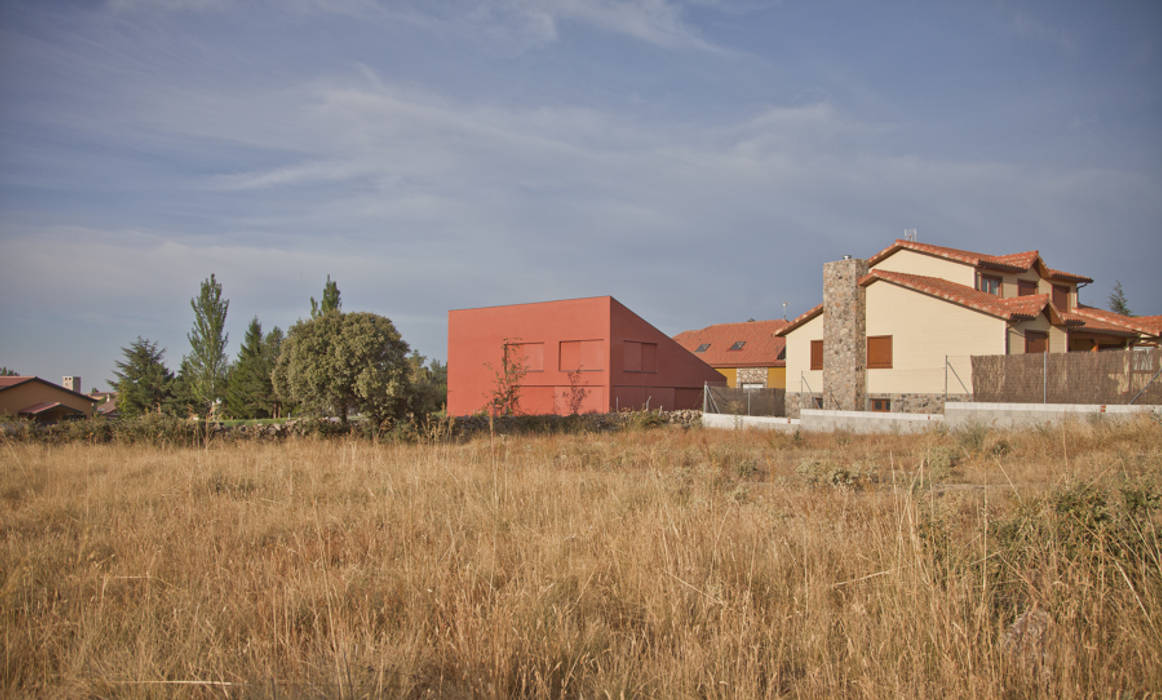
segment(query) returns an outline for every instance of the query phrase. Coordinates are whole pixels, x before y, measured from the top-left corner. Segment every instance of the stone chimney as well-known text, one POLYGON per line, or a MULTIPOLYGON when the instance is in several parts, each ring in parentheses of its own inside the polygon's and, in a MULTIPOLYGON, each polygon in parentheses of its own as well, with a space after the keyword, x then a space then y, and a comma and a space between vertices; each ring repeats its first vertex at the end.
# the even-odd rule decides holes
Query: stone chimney
POLYGON ((845 256, 843 260, 823 264, 823 277, 824 329, 823 334, 823 407, 827 409, 850 410, 865 410, 866 387, 866 290, 857 283, 869 271, 866 260, 845 256))
POLYGON ((62 379, 62 386, 65 388, 78 393, 82 393, 82 378, 79 376, 64 376, 62 379))

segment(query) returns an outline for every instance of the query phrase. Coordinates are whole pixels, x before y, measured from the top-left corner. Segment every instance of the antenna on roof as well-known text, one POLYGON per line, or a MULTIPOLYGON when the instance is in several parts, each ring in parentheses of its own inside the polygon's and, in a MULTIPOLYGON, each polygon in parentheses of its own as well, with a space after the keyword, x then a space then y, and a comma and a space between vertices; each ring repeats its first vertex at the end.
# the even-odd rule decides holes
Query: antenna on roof
POLYGON ((903 234, 903 239, 912 242, 917 242, 918 229, 914 227, 904 229, 903 234))
POLYGON ((786 320, 787 316, 787 308, 789 304, 789 302, 785 301, 783 303, 782 301, 783 313, 783 320, 786 320))

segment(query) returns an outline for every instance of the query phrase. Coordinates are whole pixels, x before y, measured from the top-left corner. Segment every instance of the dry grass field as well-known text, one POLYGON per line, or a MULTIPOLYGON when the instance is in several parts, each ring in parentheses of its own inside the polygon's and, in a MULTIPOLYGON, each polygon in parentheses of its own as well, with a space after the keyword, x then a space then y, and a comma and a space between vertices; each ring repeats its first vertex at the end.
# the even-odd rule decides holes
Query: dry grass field
POLYGON ((1115 426, 1085 424, 1029 432, 877 437, 740 434, 671 428, 590 435, 486 436, 458 444, 415 445, 313 440, 168 449, 109 445, 0 445, 0 561, 2 640, 0 691, 4 696, 69 697, 748 697, 1139 696, 1162 691, 1162 424, 1144 420, 1115 426))

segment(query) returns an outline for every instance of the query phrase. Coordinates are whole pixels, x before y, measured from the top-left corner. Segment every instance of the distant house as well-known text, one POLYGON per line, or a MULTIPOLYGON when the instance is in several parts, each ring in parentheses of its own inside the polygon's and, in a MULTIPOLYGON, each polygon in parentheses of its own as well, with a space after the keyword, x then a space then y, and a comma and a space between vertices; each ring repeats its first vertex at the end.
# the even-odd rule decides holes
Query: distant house
POLYGON ((704 383, 723 384, 721 374, 610 296, 595 297, 449 311, 448 324, 448 415, 466 415, 487 410, 508 356, 510 365, 520 365, 518 412, 528 414, 560 414, 602 412, 646 407, 669 409, 701 407, 704 383))
POLYGON ((726 378, 727 385, 733 388, 786 388, 785 338, 776 334, 788 324, 784 319, 710 325, 702 329, 685 331, 674 336, 675 341, 713 367, 726 378))
POLYGON ((798 317, 777 333, 786 338, 788 383, 786 399, 788 415, 796 415, 801 406, 848 410, 915 411, 939 410, 946 392, 955 395, 971 384, 968 367, 960 369, 951 387, 945 367, 948 356, 1000 355, 1111 350, 1158 343, 1162 332, 1162 316, 1130 317, 1080 304, 1077 290, 1093 279, 1047 267, 1037 250, 997 256, 899 239, 867 260, 849 257, 823 265, 823 303, 798 317))
MULTIPOLYGON (((42 423, 54 423, 64 419, 92 417, 98 400, 35 376, 0 376, 0 416, 31 418, 42 423)), ((80 389, 80 377, 67 377, 65 381, 80 389)))

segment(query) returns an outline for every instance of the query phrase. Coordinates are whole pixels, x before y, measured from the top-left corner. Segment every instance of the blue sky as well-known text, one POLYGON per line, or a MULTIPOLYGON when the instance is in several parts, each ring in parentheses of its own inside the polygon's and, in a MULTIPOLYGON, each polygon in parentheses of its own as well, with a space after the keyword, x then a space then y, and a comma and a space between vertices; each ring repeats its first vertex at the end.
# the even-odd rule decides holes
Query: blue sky
POLYGON ((820 301, 821 263, 849 254, 868 257, 914 226, 924 242, 1000 254, 1038 248, 1050 266, 1094 277, 1081 300, 1102 307, 1119 279, 1136 313, 1162 313, 1162 5, 1155 2, 768 2, 761 0, 445 0, 129 0, 0 2, 0 365, 51 379, 76 372, 88 387, 106 387, 121 349, 139 335, 161 343, 173 368, 188 350, 189 300, 212 272, 229 298, 232 354, 252 317, 285 328, 304 316, 330 273, 342 289, 344 309, 383 313, 424 355, 445 357, 447 309, 611 293, 666 333, 755 317, 793 316, 820 301))

